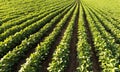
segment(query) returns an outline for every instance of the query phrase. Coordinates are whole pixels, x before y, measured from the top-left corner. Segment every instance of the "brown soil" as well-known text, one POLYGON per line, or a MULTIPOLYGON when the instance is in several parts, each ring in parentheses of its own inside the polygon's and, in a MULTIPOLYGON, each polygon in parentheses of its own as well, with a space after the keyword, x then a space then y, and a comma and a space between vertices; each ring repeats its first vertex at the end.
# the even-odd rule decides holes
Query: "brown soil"
MULTIPOLYGON (((59 21, 55 21, 57 22, 51 27, 51 29, 46 32, 41 39, 42 40, 38 40, 40 41, 34 45, 33 48, 28 51, 27 52, 24 58, 21 58, 21 61, 20 59, 18 63, 14 65, 14 72, 18 72, 18 70, 22 67, 20 66, 26 62, 26 57, 27 59, 30 55, 31 54, 36 51, 35 50, 35 49, 37 45, 38 44, 44 40, 45 38, 46 37, 52 32, 56 25, 59 21)), ((60 20, 60 19, 59 18, 59 20, 60 20)))
POLYGON ((87 40, 90 45, 91 45, 91 51, 92 57, 91 58, 93 65, 92 63, 93 72, 101 72, 100 63, 99 64, 98 59, 97 52, 95 50, 94 41, 92 40, 93 38, 89 25, 88 21, 87 20, 87 16, 86 16, 84 8, 83 9, 83 10, 84 24, 86 29, 86 33, 88 38, 87 40))
MULTIPOLYGON (((97 16, 95 12, 94 13, 92 9, 90 9, 93 14, 94 14, 101 24, 109 34, 113 37, 114 37, 116 43, 119 44, 120 44, 120 39, 116 36, 118 35, 114 34, 114 31, 113 33, 109 27, 108 29, 108 25, 107 27, 104 22, 97 16)), ((102 16, 106 18, 106 17, 102 15, 102 16)), ((110 20, 106 19, 107 20, 109 21, 110 20)), ((117 28, 115 25, 114 26, 117 28)), ((110 22, 111 22, 112 21, 110 21, 110 22)))
MULTIPOLYGON (((100 27, 96 26, 98 30, 107 43, 109 43, 107 40, 107 36, 106 38, 105 34, 103 34, 103 32, 98 28, 100 27)), ((111 48, 109 48, 112 52, 113 55, 117 54, 116 53, 113 48, 114 48, 114 46, 110 44, 109 44, 111 48)), ((117 43, 118 41, 118 44, 120 40, 119 39, 115 39, 117 43)), ((89 13, 91 12, 88 13, 90 14, 92 19, 94 20, 93 16, 89 13)))
MULTIPOLYGON (((68 67, 65 69, 65 72, 75 72, 78 66, 78 62, 77 62, 77 51, 76 51, 76 45, 78 40, 77 38, 77 30, 78 30, 78 19, 79 19, 79 12, 78 13, 76 17, 75 23, 73 28, 73 34, 72 34, 71 42, 70 42, 70 49, 69 49, 70 50, 70 54, 69 54, 69 63, 68 63, 68 67)), ((79 10, 78 10, 79 11, 79 10)))
MULTIPOLYGON (((114 20, 115 21, 119 24, 120 22, 118 21, 117 21, 118 20, 112 17, 113 16, 108 16, 106 13, 99 9, 97 10, 98 9, 93 9, 100 14, 102 15, 100 16, 102 16, 108 21, 112 23, 113 23, 114 20), (106 15, 112 19, 113 20, 112 22, 108 17, 107 19, 106 15)), ((115 28, 119 29, 120 31, 120 27, 116 24, 113 24, 115 28)))
POLYGON ((47 67, 48 69, 49 64, 52 60, 52 56, 56 48, 60 42, 62 38, 67 27, 69 22, 71 19, 73 12, 72 12, 70 16, 70 18, 69 16, 65 24, 61 30, 61 32, 58 36, 56 40, 51 47, 49 51, 49 53, 45 60, 43 61, 42 66, 42 70, 40 71, 44 72, 48 72, 47 67))

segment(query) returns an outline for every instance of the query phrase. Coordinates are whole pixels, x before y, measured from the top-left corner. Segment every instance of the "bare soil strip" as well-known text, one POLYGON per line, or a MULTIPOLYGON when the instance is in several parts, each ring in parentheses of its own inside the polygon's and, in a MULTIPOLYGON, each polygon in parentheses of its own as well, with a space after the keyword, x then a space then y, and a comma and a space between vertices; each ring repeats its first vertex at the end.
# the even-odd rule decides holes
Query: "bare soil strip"
POLYGON ((34 52, 35 52, 35 48, 37 45, 38 44, 44 40, 45 38, 46 37, 52 32, 56 25, 60 20, 60 18, 57 22, 56 20, 56 23, 52 26, 50 30, 47 31, 41 39, 40 41, 39 39, 39 42, 35 44, 32 48, 33 49, 31 49, 26 53, 25 57, 21 58, 21 59, 16 65, 15 63, 14 69, 15 71, 13 72, 18 72, 18 70, 22 67, 20 66, 26 62, 26 57, 27 59, 30 55, 31 54, 34 52))
POLYGON ((84 25, 86 29, 86 33, 88 38, 87 40, 88 42, 91 46, 91 51, 92 57, 91 58, 93 65, 92 63, 93 71, 94 72, 101 72, 100 64, 98 60, 97 51, 96 53, 95 48, 92 34, 90 29, 89 24, 87 20, 87 16, 86 16, 84 8, 83 9, 83 15, 84 21, 84 25))
MULTIPOLYGON (((77 62, 77 50, 76 50, 76 45, 78 40, 77 37, 78 34, 77 34, 77 31, 78 31, 78 19, 79 19, 79 12, 78 13, 76 17, 75 24, 74 23, 73 34, 72 34, 71 42, 70 42, 70 49, 69 49, 70 50, 70 54, 69 54, 69 63, 68 63, 68 67, 66 68, 65 72, 75 72, 78 66, 79 63, 77 62)), ((79 11, 79 10, 78 10, 79 11)))
POLYGON ((109 34, 113 37, 114 37, 116 43, 119 44, 120 44, 120 39, 118 38, 117 37, 111 30, 112 29, 108 28, 102 20, 90 9, 93 14, 94 14, 101 24, 109 34))
POLYGON ((70 21, 73 14, 73 11, 70 16, 61 30, 61 32, 58 36, 56 40, 51 47, 49 51, 49 53, 45 60, 43 61, 42 66, 42 70, 40 71, 44 72, 48 72, 47 67, 48 69, 49 64, 52 60, 52 56, 56 48, 59 44, 62 38, 67 27, 69 23, 69 21, 70 21))

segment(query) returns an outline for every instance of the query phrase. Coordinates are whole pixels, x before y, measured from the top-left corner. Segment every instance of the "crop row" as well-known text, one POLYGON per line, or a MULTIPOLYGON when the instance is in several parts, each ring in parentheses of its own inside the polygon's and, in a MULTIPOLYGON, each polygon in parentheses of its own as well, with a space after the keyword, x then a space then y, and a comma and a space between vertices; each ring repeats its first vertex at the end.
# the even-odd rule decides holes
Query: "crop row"
POLYGON ((82 5, 80 5, 80 12, 78 26, 78 37, 77 50, 78 59, 79 65, 77 69, 78 72, 85 72, 92 71, 92 63, 90 59, 91 55, 90 50, 91 52, 91 46, 88 44, 87 39, 86 31, 84 25, 85 23, 83 19, 83 12, 82 5))
MULTIPOLYGON (((16 63, 23 57, 25 57, 23 56, 27 53, 26 52, 33 48, 34 44, 35 46, 37 42, 38 44, 39 41, 50 28, 51 30, 51 28, 56 22, 57 20, 58 22, 62 15, 63 15, 72 7, 67 7, 69 8, 66 8, 67 9, 60 14, 54 18, 42 28, 36 33, 32 35, 27 39, 23 40, 21 44, 14 49, 12 50, 14 51, 11 51, 2 58, 0 62, 1 62, 2 66, 1 64, 0 67, 3 69, 0 71, 11 71, 12 67, 12 66, 16 65, 14 64, 16 63)), ((63 10, 65 8, 62 9, 60 10, 63 10)))
POLYGON ((70 22, 69 20, 69 25, 67 27, 66 31, 65 31, 61 41, 60 42, 60 43, 56 48, 55 52, 53 54, 52 60, 50 64, 49 63, 48 71, 51 72, 57 72, 55 71, 60 72, 64 71, 67 66, 69 60, 69 56, 70 50, 69 52, 70 43, 73 31, 73 29, 75 22, 76 17, 78 10, 78 3, 73 14, 73 17, 72 15, 70 22))
MULTIPOLYGON (((95 12, 92 11, 96 16, 102 24, 102 25, 106 30, 106 31, 112 35, 116 40, 119 40, 120 36, 119 29, 115 27, 116 26, 105 18, 106 17, 100 16, 100 14, 98 12, 94 11, 95 12)), ((118 41, 117 41, 118 43, 120 42, 118 41)))
MULTIPOLYGON (((0 34, 0 41, 2 41, 8 37, 9 36, 15 34, 15 33, 21 31, 19 30, 23 30, 26 26, 27 27, 31 25, 35 23, 33 22, 36 22, 41 19, 44 18, 44 17, 52 12, 56 11, 56 9, 52 9, 52 10, 38 16, 39 17, 35 17, 32 19, 30 19, 23 23, 19 25, 14 26, 11 28, 10 28, 4 32, 5 33, 0 34)), ((61 7, 61 6, 60 5, 60 7, 61 7)), ((57 7, 57 9, 58 9, 58 8, 57 7)))
MULTIPOLYGON (((117 71, 119 71, 119 67, 117 66, 119 66, 118 61, 119 63, 118 57, 119 59, 119 52, 118 54, 119 50, 118 49, 119 47, 116 43, 115 45, 115 41, 113 37, 111 37, 111 36, 105 29, 102 24, 99 20, 99 18, 89 9, 88 11, 84 6, 85 10, 89 24, 90 24, 91 29, 94 39, 93 37, 95 47, 97 52, 98 52, 99 60, 100 64, 101 62, 101 67, 103 71, 103 72, 110 71, 114 71, 112 72, 117 71), (91 15, 89 15, 90 12, 91 15), (89 10, 89 13, 88 12, 89 10)), ((105 19, 101 17, 102 20, 106 20, 105 19)))
POLYGON ((53 16, 55 16, 64 10, 66 7, 63 7, 63 8, 57 11, 53 12, 49 14, 45 17, 33 24, 27 27, 19 32, 15 33, 14 35, 10 36, 3 41, 5 42, 0 42, 0 57, 1 57, 7 53, 7 52, 11 50, 17 45, 21 43, 21 41, 28 37, 30 36, 28 35, 30 35, 38 31, 39 31, 40 27, 41 28, 53 18, 55 17, 53 16))
POLYGON ((33 72, 40 70, 41 70, 41 64, 44 59, 45 61, 45 57, 48 55, 49 51, 49 48, 50 50, 51 46, 57 37, 60 33, 62 28, 63 28, 63 26, 66 22, 67 20, 70 16, 73 11, 74 7, 72 7, 69 12, 65 15, 63 19, 61 19, 61 20, 57 25, 52 32, 53 33, 50 33, 48 37, 46 37, 44 41, 39 44, 36 48, 35 52, 34 53, 30 55, 30 57, 26 59, 26 63, 22 65, 21 70, 20 68, 19 72, 34 71, 33 72))
MULTIPOLYGON (((47 13, 45 15, 50 13, 47 12, 52 11, 56 10, 54 9, 58 10, 59 8, 64 6, 65 5, 67 4, 65 3, 62 4, 55 4, 55 7, 53 4, 51 7, 47 6, 50 7, 46 10, 43 10, 43 11, 39 13, 35 13, 32 15, 27 15, 26 17, 22 16, 19 18, 15 18, 17 19, 12 20, 12 23, 11 21, 6 23, 1 26, 0 27, 0 33, 2 33, 6 31, 8 29, 14 26, 19 25, 27 21, 27 20, 34 19, 32 18, 37 17, 42 14, 47 13)), ((71 3, 70 2, 70 4, 71 4, 71 3)), ((69 5, 69 4, 68 3, 68 5, 69 5)), ((39 19, 40 19, 40 18, 39 17, 39 19)))
POLYGON ((2 2, 3 4, 1 7, 2 11, 1 9, 2 13, 3 14, 1 14, 3 18, 2 17, 2 21, 6 21, 12 18, 14 19, 14 17, 21 16, 25 15, 23 16, 25 16, 29 14, 32 14, 43 11, 45 9, 47 9, 51 7, 51 5, 58 4, 56 3, 60 4, 65 2, 63 1, 58 0, 50 1, 46 0, 48 1, 30 1, 30 0, 26 2, 27 1, 22 1, 18 0, 20 1, 15 2, 17 1, 2 2), (7 15, 6 13, 7 11, 7 15), (46 5, 47 4, 49 5, 46 5), (8 18, 9 17, 11 18, 8 18))

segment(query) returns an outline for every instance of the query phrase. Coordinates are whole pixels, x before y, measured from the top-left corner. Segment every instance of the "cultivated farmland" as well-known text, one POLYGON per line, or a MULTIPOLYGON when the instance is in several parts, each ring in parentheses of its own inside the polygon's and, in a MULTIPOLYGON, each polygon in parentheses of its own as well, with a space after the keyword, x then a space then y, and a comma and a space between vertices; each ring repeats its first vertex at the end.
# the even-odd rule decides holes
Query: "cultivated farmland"
POLYGON ((120 72, 120 1, 118 0, 0 0, 0 72, 120 72))

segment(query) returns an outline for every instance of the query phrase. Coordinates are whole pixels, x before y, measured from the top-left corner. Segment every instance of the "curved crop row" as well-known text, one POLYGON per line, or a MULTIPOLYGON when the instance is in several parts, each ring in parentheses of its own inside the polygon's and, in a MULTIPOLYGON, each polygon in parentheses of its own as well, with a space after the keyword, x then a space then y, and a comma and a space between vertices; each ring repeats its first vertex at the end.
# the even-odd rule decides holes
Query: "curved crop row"
POLYGON ((12 49, 14 50, 10 52, 3 57, 0 61, 1 64, 4 64, 4 66, 2 65, 0 65, 0 68, 3 70, 0 70, 1 71, 11 71, 12 66, 14 66, 14 64, 18 62, 22 57, 25 57, 23 56, 27 53, 26 52, 33 48, 34 44, 35 46, 37 42, 38 44, 39 41, 50 28, 61 18, 61 16, 65 14, 71 7, 68 8, 60 14, 53 19, 52 19, 50 23, 48 23, 41 29, 36 33, 32 35, 27 39, 23 40, 21 44, 14 49, 12 49))
MULTIPOLYGON (((4 33, 0 34, 0 41, 2 41, 8 37, 8 36, 12 35, 21 30, 28 26, 33 24, 35 22, 43 18, 47 15, 57 10, 58 9, 60 8, 55 8, 57 9, 52 9, 52 10, 40 15, 39 16, 32 19, 33 20, 28 20, 24 23, 20 25, 13 26, 13 27, 5 31, 4 33)), ((69 5, 68 4, 68 6, 69 6, 69 5)))
MULTIPOLYGON (((107 20, 113 24, 116 28, 120 29, 120 24, 119 26, 120 21, 118 16, 117 18, 118 14, 116 12, 117 15, 113 14, 115 13, 110 12, 114 10, 109 11, 108 9, 110 8, 107 8, 107 9, 103 7, 104 8, 101 8, 96 5, 93 4, 93 5, 90 3, 88 1, 88 4, 86 0, 85 4, 98 13, 105 18, 107 19, 105 20, 107 20)), ((113 8, 115 6, 114 4, 113 8)), ((113 2, 115 2, 114 0, 113 2)), ((100 6, 102 7, 102 5, 100 6)), ((99 2, 99 1, 98 0, 98 2, 99 2)), ((112 1, 111 0, 111 2, 112 2, 112 1)), ((117 3, 116 2, 116 4, 117 4, 117 3)), ((112 7, 111 6, 111 8, 112 8, 112 7)), ((117 9, 116 8, 116 10, 117 10, 117 9)), ((119 11, 118 10, 118 12, 119 12, 119 11)))
POLYGON ((35 72, 41 69, 41 63, 44 59, 45 61, 45 58, 49 52, 49 50, 51 47, 51 46, 59 34, 63 26, 67 20, 70 16, 73 11, 74 7, 73 6, 70 10, 64 17, 57 25, 54 29, 52 33, 47 37, 46 37, 44 41, 39 44, 36 48, 35 52, 34 53, 30 55, 30 57, 26 59, 26 63, 22 65, 21 70, 20 68, 19 72, 23 72, 30 71, 35 72))
MULTIPOLYGON (((1 16, 3 21, 10 19, 9 17, 17 16, 21 15, 19 16, 25 16, 29 14, 39 13, 43 11, 43 10, 46 11, 43 9, 48 9, 52 6, 55 6, 55 4, 61 4, 66 2, 58 0, 51 1, 47 0, 48 1, 39 1, 41 0, 37 1, 32 1, 28 0, 26 3, 26 1, 22 1, 18 0, 20 1, 15 2, 17 1, 9 1, 9 4, 7 1, 2 3, 5 3, 1 6, 2 10, 2 15, 4 16, 1 16), (11 4, 12 6, 10 9, 11 4)), ((69 2, 71 1, 66 1, 69 2)))
POLYGON ((116 28, 112 23, 107 20, 106 19, 106 18, 102 16, 97 12, 95 11, 93 12, 96 16, 102 23, 102 25, 107 29, 105 30, 109 30, 107 31, 112 34, 114 37, 115 39, 116 37, 117 42, 120 42, 119 40, 120 36, 120 32, 119 29, 116 28))
MULTIPOLYGON (((118 70, 118 64, 117 66, 118 60, 116 58, 118 57, 113 55, 113 51, 111 49, 110 44, 112 44, 113 42, 113 46, 111 47, 117 48, 118 46, 119 45, 115 45, 114 42, 114 40, 108 35, 107 34, 109 33, 106 32, 105 34, 109 37, 106 37, 110 39, 109 40, 107 43, 106 40, 104 38, 103 33, 102 36, 100 32, 99 32, 98 28, 96 28, 95 24, 97 24, 97 25, 101 23, 97 20, 98 21, 94 20, 96 21, 94 25, 94 23, 90 16, 89 15, 88 11, 86 10, 87 17, 88 21, 90 24, 90 25, 92 32, 94 39, 93 37, 95 47, 97 51, 99 56, 99 60, 101 63, 102 71, 104 72, 109 71, 113 71, 114 72, 118 70)), ((103 29, 101 30, 105 32, 103 27, 98 27, 100 28, 99 29, 103 29)), ((97 17, 92 17, 95 18, 97 17)))
POLYGON ((53 54, 52 62, 49 64, 48 71, 51 72, 57 72, 55 71, 59 72, 63 72, 67 66, 67 64, 69 60, 69 54, 70 50, 69 52, 69 47, 72 35, 74 23, 75 23, 75 19, 78 11, 78 3, 77 5, 74 12, 72 17, 66 30, 60 43, 57 47, 54 53, 53 54))
MULTIPOLYGON (((97 27, 102 37, 105 41, 108 46, 107 48, 111 51, 110 55, 111 54, 112 57, 113 55, 112 59, 113 57, 113 63, 111 64, 110 65, 114 67, 113 71, 115 71, 119 70, 118 67, 119 69, 119 64, 118 63, 120 62, 119 59, 120 56, 119 51, 120 53, 119 44, 118 46, 115 42, 115 39, 112 37, 111 36, 109 33, 107 33, 100 23, 97 23, 96 27, 97 27)), ((92 14, 93 18, 95 18, 94 14, 93 16, 92 14)), ((97 21, 97 18, 96 19, 97 21)), ((111 71, 112 71, 112 70, 111 69, 111 71)))
POLYGON ((66 7, 63 7, 63 8, 57 11, 51 13, 39 21, 27 27, 19 32, 18 32, 15 34, 5 39, 3 43, 2 41, 0 44, 0 57, 1 57, 7 53, 7 52, 11 50, 23 40, 27 37, 30 37, 28 36, 36 32, 47 23, 53 18, 55 17, 53 16, 55 16, 64 10, 66 7))
POLYGON ((120 17, 119 13, 120 9, 119 10, 120 4, 119 5, 120 1, 118 0, 113 0, 115 1, 109 0, 95 0, 97 1, 91 0, 84 0, 85 2, 86 4, 87 2, 87 6, 88 4, 91 8, 91 5, 94 9, 94 7, 97 8, 98 8, 104 11, 104 12, 111 13, 109 15, 115 18, 119 19, 119 15, 120 17))
POLYGON ((81 5, 80 7, 80 13, 78 25, 78 37, 77 50, 77 54, 79 65, 77 69, 78 72, 87 72, 92 71, 92 63, 90 59, 91 55, 90 50, 91 52, 91 47, 88 43, 87 40, 87 36, 85 30, 83 16, 83 11, 81 5))
MULTIPOLYGON (((5 24, 3 24, 2 26, 0 26, 0 34, 3 33, 5 31, 10 28, 14 26, 19 25, 30 19, 31 19, 38 16, 39 15, 43 13, 49 11, 49 9, 46 11, 45 9, 43 12, 40 13, 34 14, 33 15, 29 15, 25 17, 21 17, 14 20, 12 22, 11 21, 5 24), (19 20, 18 20, 19 19, 19 20)), ((52 8, 51 7, 49 7, 50 8, 50 10, 52 10, 56 8, 59 9, 59 6, 58 6, 59 4, 56 4, 54 7, 52 6, 52 8), (58 7, 58 8, 57 7, 58 7)), ((60 4, 60 7, 66 5, 66 3, 64 3, 62 5, 60 4)))
POLYGON ((108 12, 104 12, 101 10, 97 8, 94 8, 94 12, 95 11, 105 18, 105 19, 111 23, 118 29, 120 29, 120 24, 119 26, 120 21, 116 19, 109 15, 108 14, 107 16, 108 12))
MULTIPOLYGON (((59 5, 62 6, 60 4, 64 4, 65 3, 60 1, 61 2, 57 1, 55 4, 54 2, 50 3, 49 0, 48 3, 49 3, 47 6, 45 3, 43 3, 43 5, 41 4, 41 2, 40 2, 40 6, 42 6, 43 8, 42 10, 37 9, 38 10, 38 12, 36 11, 34 12, 33 10, 32 13, 31 12, 28 12, 28 14, 27 15, 33 15, 36 14, 35 16, 39 15, 47 11, 51 10, 53 7, 56 7, 56 6, 59 7, 59 5), (45 5, 44 4, 45 4, 45 5), (44 8, 45 8, 45 9, 44 8)), ((19 17, 19 19, 22 18, 22 16, 24 17, 25 16, 24 14, 22 15, 21 13, 20 15, 17 15, 13 13, 13 15, 9 17, 7 17, 4 19, 1 20, 2 23, 6 22, 10 20, 13 19, 13 21, 12 22, 15 21, 16 19, 14 18, 19 17), (20 17, 19 16, 20 16, 20 17), (14 19, 15 19, 15 20, 14 19)), ((16 13, 18 12, 16 11, 16 13)), ((44 1, 43 1, 44 2, 44 1)), ((37 4, 38 4, 38 3, 37 4)), ((69 4, 69 3, 68 3, 69 4)), ((22 11, 22 10, 21 11, 22 11)))

